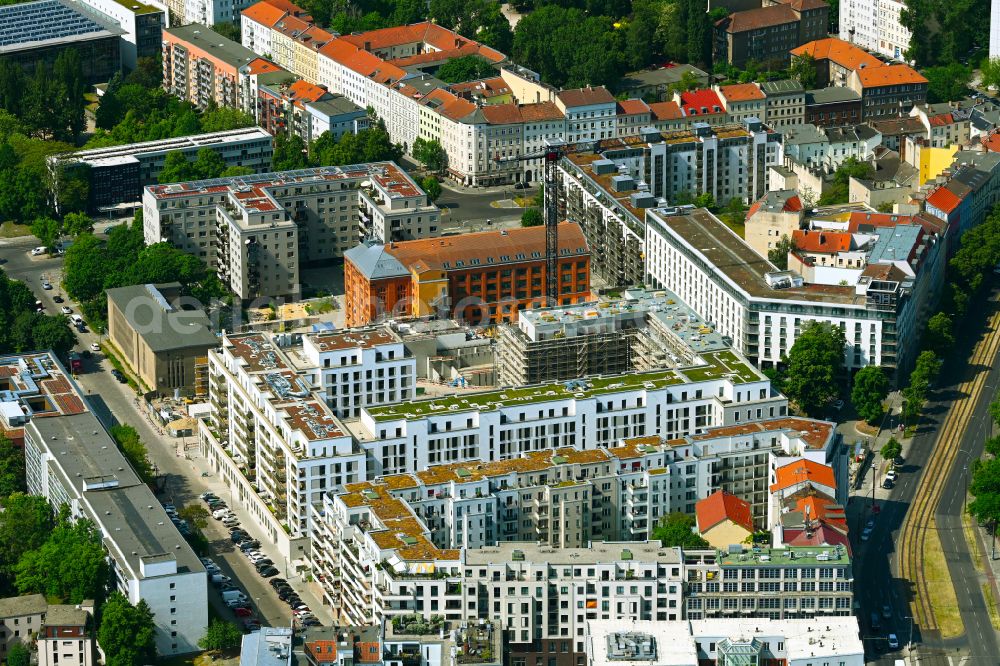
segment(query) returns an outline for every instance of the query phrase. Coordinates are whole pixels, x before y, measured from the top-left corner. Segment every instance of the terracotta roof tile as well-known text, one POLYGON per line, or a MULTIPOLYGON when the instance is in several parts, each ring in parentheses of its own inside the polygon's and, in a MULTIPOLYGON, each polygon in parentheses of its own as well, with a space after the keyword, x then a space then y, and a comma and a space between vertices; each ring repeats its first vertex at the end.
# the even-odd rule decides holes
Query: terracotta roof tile
POLYGON ((618 102, 617 107, 617 115, 636 115, 645 114, 650 112, 650 106, 640 99, 629 99, 618 102))
POLYGON ((863 88, 869 88, 905 84, 927 84, 928 80, 907 64, 900 63, 873 67, 865 67, 855 71, 863 88))
POLYGON ((832 468, 808 459, 800 459, 775 469, 776 482, 770 486, 771 492, 808 482, 825 486, 836 489, 836 483, 832 468))
POLYGON ((799 230, 794 230, 792 237, 793 246, 799 250, 811 253, 827 253, 834 254, 851 250, 852 234, 843 232, 799 230))
POLYGON ((724 113, 723 105, 717 94, 713 90, 707 89, 691 91, 681 93, 681 98, 680 105, 687 117, 710 115, 724 113))
POLYGON ((798 15, 788 5, 781 4, 732 13, 729 17, 722 19, 715 24, 731 34, 755 30, 792 23, 796 23, 800 20, 798 15))
POLYGON ((695 508, 698 528, 700 532, 704 533, 727 519, 749 532, 753 532, 753 523, 750 504, 743 499, 722 490, 718 490, 707 497, 697 502, 695 508))
POLYGON ((257 23, 270 27, 275 25, 280 19, 286 15, 286 11, 265 0, 264 0, 253 5, 242 11, 243 16, 257 23))
POLYGON ((732 102, 739 102, 755 100, 765 100, 765 95, 756 84, 750 83, 745 84, 739 84, 719 87, 719 95, 726 100, 732 102))
POLYGON ((660 121, 669 120, 676 120, 684 117, 680 107, 675 101, 667 101, 650 104, 649 107, 655 119, 660 121))
POLYGON ((939 187, 926 198, 926 203, 931 205, 947 214, 955 210, 961 204, 962 199, 953 193, 945 187, 939 187))
POLYGON ((275 64, 263 58, 258 58, 245 65, 243 69, 247 74, 252 75, 264 73, 278 72, 283 70, 282 68, 275 64))
POLYGON ((817 60, 830 60, 850 71, 856 70, 863 64, 867 67, 879 67, 884 64, 876 57, 849 43, 835 38, 825 38, 807 43, 792 50, 791 55, 796 56, 808 54, 817 60))
POLYGON ((574 107, 598 104, 606 104, 615 103, 615 99, 607 89, 603 86, 593 87, 589 87, 561 91, 557 96, 563 103, 567 107, 574 107))

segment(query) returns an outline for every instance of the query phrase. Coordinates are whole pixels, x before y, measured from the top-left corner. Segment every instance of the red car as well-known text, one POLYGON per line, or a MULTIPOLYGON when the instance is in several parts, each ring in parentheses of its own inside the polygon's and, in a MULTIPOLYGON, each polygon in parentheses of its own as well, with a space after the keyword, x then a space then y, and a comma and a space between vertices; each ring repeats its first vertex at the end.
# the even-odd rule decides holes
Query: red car
POLYGON ((240 617, 246 617, 248 618, 253 616, 253 613, 251 609, 242 607, 239 607, 234 609, 235 614, 240 617))

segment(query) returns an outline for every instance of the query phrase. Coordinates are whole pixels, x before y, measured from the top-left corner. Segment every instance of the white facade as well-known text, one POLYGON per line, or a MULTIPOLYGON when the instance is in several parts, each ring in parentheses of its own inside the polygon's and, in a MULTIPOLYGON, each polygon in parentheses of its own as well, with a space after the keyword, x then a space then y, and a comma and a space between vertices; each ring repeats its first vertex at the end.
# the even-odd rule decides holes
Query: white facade
POLYGON ((906 61, 905 52, 909 47, 912 36, 909 30, 900 24, 900 12, 907 6, 900 0, 845 0, 840 9, 840 38, 872 52, 900 61, 906 61))
POLYGON ((586 641, 587 663, 591 666, 704 666, 708 664, 779 662, 788 666, 815 666, 820 665, 865 666, 865 652, 856 617, 824 617, 822 622, 808 619, 779 620, 722 618, 688 621, 661 622, 608 620, 594 620, 587 622, 586 641))
POLYGON ((991 0, 990 7, 990 30, 989 35, 988 58, 993 59, 1000 58, 1000 0, 991 0))
POLYGON ((240 299, 298 294, 300 262, 333 260, 369 237, 385 242, 439 236, 440 212, 407 174, 392 162, 341 167, 330 167, 147 187, 143 197, 145 243, 167 242, 197 257, 216 270, 221 279, 240 299))
POLYGON ((120 26, 125 32, 121 37, 122 42, 120 50, 122 65, 130 70, 136 67, 138 57, 142 56, 157 57, 160 53, 161 28, 165 27, 166 6, 155 0, 151 2, 130 2, 115 0, 81 0, 84 4, 107 16, 120 26))
POLYGON ((24 448, 28 492, 45 497, 55 508, 67 504, 73 517, 89 518, 103 536, 116 587, 134 604, 144 599, 154 614, 157 652, 162 655, 182 654, 200 650, 197 645, 208 625, 206 570, 147 485, 143 484, 93 413, 87 410, 79 389, 52 354, 0 358, 0 362, 12 371, 19 400, 31 400, 34 407, 21 407, 24 417, 24 448), (39 419, 32 412, 52 412, 39 419), (51 391, 60 390, 58 401, 51 391), (54 405, 43 411, 41 404, 54 405))
POLYGON ((253 3, 249 0, 184 0, 183 9, 185 14, 180 19, 182 24, 199 23, 210 26, 220 23, 235 23, 239 22, 241 12, 253 3))

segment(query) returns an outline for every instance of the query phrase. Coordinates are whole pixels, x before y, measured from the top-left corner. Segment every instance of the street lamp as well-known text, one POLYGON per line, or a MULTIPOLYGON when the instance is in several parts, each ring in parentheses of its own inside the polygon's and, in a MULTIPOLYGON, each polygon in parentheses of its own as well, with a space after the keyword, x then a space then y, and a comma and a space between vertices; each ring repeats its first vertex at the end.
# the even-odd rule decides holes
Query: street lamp
POLYGON ((909 619, 909 629, 907 645, 907 653, 911 652, 912 648, 912 644, 913 618, 912 616, 904 616, 904 619, 909 619))

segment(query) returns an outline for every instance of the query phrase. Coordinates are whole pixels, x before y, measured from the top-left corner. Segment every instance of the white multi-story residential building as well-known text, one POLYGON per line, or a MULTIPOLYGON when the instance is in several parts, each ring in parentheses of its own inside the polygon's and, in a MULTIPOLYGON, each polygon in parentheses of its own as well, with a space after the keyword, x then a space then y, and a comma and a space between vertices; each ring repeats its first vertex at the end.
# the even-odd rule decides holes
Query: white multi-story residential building
POLYGON ((841 38, 865 49, 896 60, 905 61, 905 53, 909 46, 912 35, 900 22, 900 13, 907 5, 901 0, 845 0, 839 14, 839 34, 841 38))
POLYGON ((210 26, 220 23, 238 23, 240 12, 250 6, 252 0, 167 0, 171 16, 171 23, 182 25, 197 23, 210 26))
POLYGON ((991 0, 989 41, 988 50, 988 55, 990 59, 1000 58, 1000 3, 991 0))
POLYGON ((94 635, 93 606, 59 605, 48 605, 40 632, 36 636, 36 643, 38 658, 38 666, 93 666, 96 662, 94 635))
POLYGON ((397 335, 388 329, 372 328, 298 336, 254 334, 225 336, 220 349, 208 352, 210 416, 201 426, 201 442, 207 458, 239 496, 240 501, 286 556, 295 557, 303 546, 310 506, 321 504, 323 493, 369 478, 366 453, 355 445, 337 415, 352 417, 365 407, 396 404, 415 397, 415 362, 397 335))
POLYGON ((566 196, 568 217, 579 223, 592 250, 592 270, 613 286, 644 284, 644 232, 643 211, 679 197, 709 194, 720 204, 735 198, 745 202, 754 201, 766 192, 768 167, 782 164, 781 135, 767 130, 758 120, 740 125, 711 126, 697 123, 692 129, 662 132, 646 129, 640 136, 642 141, 606 141, 599 146, 600 158, 595 160, 593 152, 582 151, 569 154, 560 162, 559 177, 566 196))
POLYGON ((165 5, 157 0, 147 3, 138 1, 134 2, 120 2, 116 0, 81 0, 83 4, 102 14, 120 25, 124 32, 121 38, 121 64, 128 69, 135 69, 139 57, 154 58, 161 54, 161 32, 166 23, 165 19, 166 13, 165 5))
POLYGON ((616 124, 617 103, 613 95, 605 87, 576 89, 560 91, 555 98, 555 105, 564 113, 566 120, 566 140, 569 144, 617 137, 616 124))
POLYGON ((732 339, 735 348, 760 365, 778 363, 790 350, 806 321, 829 322, 845 330, 845 366, 853 370, 867 365, 881 365, 893 374, 897 368, 906 369, 914 358, 917 338, 932 296, 918 297, 914 291, 917 273, 923 271, 921 293, 936 294, 933 277, 940 271, 920 268, 942 238, 930 238, 929 245, 917 246, 894 242, 895 235, 888 234, 880 252, 870 260, 853 284, 805 284, 797 273, 778 270, 705 209, 662 209, 647 210, 645 257, 649 285, 667 285, 706 319, 713 322, 718 332, 732 339))
POLYGON ((966 147, 970 144, 974 106, 968 106, 964 107, 947 103, 916 105, 911 109, 909 116, 917 118, 923 126, 926 133, 923 138, 927 140, 932 148, 956 146, 966 147))
POLYGON ((228 166, 243 166, 251 169, 256 173, 271 171, 273 138, 259 126, 183 137, 86 150, 50 156, 47 160, 57 203, 59 199, 60 177, 64 170, 80 169, 80 173, 85 175, 89 184, 89 206, 94 209, 125 203, 136 203, 142 200, 144 186, 157 184, 168 153, 181 152, 188 161, 193 161, 201 148, 210 148, 218 154, 228 166))
POLYGON ((819 127, 810 123, 782 128, 782 142, 786 167, 796 162, 811 170, 824 173, 832 173, 848 158, 866 161, 873 157, 875 149, 881 145, 881 133, 865 125, 859 125, 852 127, 819 127))
POLYGON ((691 621, 722 616, 749 616, 773 619, 810 618, 817 616, 848 616, 852 615, 853 577, 851 556, 845 545, 769 548, 754 548, 751 552, 703 551, 684 551, 685 589, 685 617, 691 621))
POLYGON ((787 126, 805 123, 805 90, 799 82, 793 79, 786 79, 761 83, 760 87, 765 96, 765 114, 763 119, 769 127, 779 130, 787 126))
POLYGON ((52 352, 0 357, 2 407, 0 426, 5 432, 23 435, 27 491, 46 498, 53 507, 67 506, 73 518, 88 518, 102 534, 117 589, 134 604, 144 599, 154 616, 157 654, 168 655, 196 652, 208 625, 207 575, 201 562, 169 518, 147 484, 143 483, 86 403, 80 390, 52 352))
POLYGON ((439 236, 440 211, 404 171, 390 161, 341 167, 327 167, 146 187, 144 194, 144 236, 147 244, 165 241, 197 257, 217 271, 221 280, 241 299, 299 293, 299 263, 332 260, 369 237, 383 242, 439 236))
POLYGON ((858 621, 853 617, 824 617, 822 623, 811 619, 767 620, 756 618, 725 618, 668 622, 587 621, 586 642, 587 663, 591 666, 642 666, 668 663, 672 666, 726 666, 732 664, 752 664, 781 663, 790 666, 813 666, 817 664, 838 664, 842 666, 863 666, 865 662, 865 648, 860 637, 858 621))

